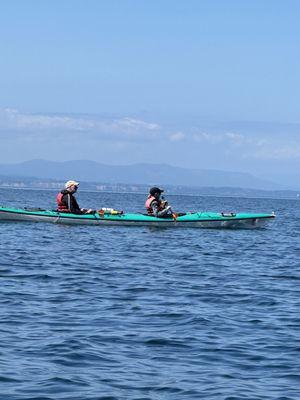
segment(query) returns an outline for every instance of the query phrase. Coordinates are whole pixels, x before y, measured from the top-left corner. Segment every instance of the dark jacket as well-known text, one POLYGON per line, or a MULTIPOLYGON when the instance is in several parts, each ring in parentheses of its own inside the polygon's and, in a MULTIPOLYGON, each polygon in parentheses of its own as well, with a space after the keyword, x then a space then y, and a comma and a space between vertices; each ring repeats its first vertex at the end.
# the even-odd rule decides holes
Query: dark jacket
POLYGON ((63 195, 60 200, 63 206, 65 206, 67 210, 64 212, 70 212, 76 214, 82 214, 82 212, 80 208, 74 195, 67 190, 62 190, 61 193, 63 195))

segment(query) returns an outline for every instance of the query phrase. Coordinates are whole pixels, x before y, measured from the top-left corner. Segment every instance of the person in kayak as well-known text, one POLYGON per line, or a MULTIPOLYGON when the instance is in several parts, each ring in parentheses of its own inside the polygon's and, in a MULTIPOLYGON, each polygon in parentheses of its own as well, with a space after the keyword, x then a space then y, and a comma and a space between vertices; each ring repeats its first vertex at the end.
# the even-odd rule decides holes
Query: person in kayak
POLYGON ((96 212, 92 209, 88 209, 80 208, 74 195, 76 192, 78 188, 79 184, 80 183, 72 180, 68 180, 65 185, 65 189, 60 192, 57 196, 57 211, 66 213, 81 214, 91 214, 96 212))
POLYGON ((161 217, 172 216, 173 214, 171 208, 171 206, 169 206, 167 201, 164 201, 161 197, 161 193, 165 192, 164 191, 164 190, 157 187, 152 187, 149 192, 149 194, 145 204, 145 206, 147 210, 148 215, 149 215, 157 217, 161 217))

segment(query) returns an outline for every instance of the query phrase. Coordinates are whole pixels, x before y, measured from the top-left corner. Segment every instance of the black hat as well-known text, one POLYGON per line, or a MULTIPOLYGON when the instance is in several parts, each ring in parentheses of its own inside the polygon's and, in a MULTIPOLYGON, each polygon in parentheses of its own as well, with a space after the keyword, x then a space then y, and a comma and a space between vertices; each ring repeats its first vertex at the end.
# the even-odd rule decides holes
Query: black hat
POLYGON ((153 197, 156 193, 160 193, 164 192, 164 190, 157 187, 152 187, 149 192, 153 197))

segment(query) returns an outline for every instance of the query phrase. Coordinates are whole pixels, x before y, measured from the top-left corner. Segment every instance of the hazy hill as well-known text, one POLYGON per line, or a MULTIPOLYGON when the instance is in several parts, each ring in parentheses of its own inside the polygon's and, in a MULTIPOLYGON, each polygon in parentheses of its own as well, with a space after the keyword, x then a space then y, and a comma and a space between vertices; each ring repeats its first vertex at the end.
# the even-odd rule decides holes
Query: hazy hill
POLYGON ((162 185, 181 185, 199 187, 235 187, 268 190, 275 190, 284 189, 284 187, 267 180, 264 180, 247 173, 220 171, 217 170, 191 169, 176 167, 164 164, 137 164, 121 166, 113 166, 85 160, 75 161, 56 162, 41 160, 34 160, 16 164, 0 164, 0 175, 7 176, 16 176, 33 177, 45 179, 57 179, 62 180, 73 179, 90 182, 123 183, 133 184, 162 185))

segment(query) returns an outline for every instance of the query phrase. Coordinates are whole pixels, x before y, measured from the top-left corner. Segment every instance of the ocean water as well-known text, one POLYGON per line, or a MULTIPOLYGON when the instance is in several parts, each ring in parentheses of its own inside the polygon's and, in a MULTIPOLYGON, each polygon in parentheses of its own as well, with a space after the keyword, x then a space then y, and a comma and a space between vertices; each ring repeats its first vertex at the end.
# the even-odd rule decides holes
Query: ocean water
MULTIPOLYGON (((170 400, 195 399, 218 400, 263 399, 300 400, 300 201, 294 200, 258 199, 185 196, 167 196, 175 210, 277 212, 276 221, 267 228, 254 230, 166 229, 139 227, 93 227, 27 223, 0 223, 0 399, 11 400, 78 400, 170 400)), ((78 192, 80 206, 99 208, 103 206, 130 211, 143 211, 144 195, 78 192)), ((55 191, 45 191, 0 189, 0 205, 55 208, 55 191)))

